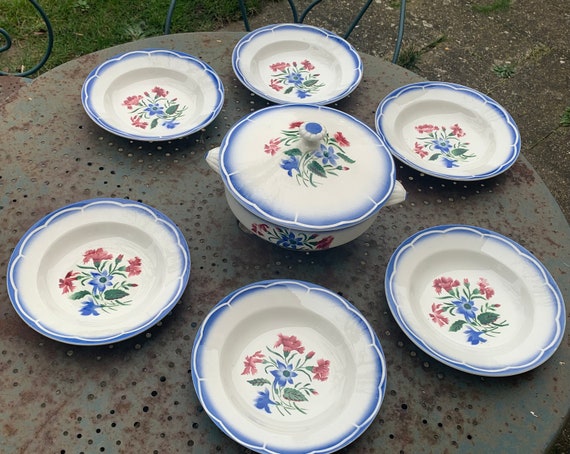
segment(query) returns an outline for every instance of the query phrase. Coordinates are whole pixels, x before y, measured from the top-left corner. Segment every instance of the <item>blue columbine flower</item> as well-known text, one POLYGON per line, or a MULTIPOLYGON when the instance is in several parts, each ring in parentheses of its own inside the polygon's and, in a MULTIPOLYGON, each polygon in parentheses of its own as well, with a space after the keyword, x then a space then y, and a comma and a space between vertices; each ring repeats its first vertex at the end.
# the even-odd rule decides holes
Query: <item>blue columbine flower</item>
POLYGON ((475 320, 476 316, 475 312, 479 309, 475 307, 474 302, 463 296, 458 300, 453 300, 452 302, 455 306, 458 313, 463 315, 467 321, 475 320))
POLYGON ((442 159, 443 163, 446 168, 449 168, 458 167, 459 165, 455 159, 450 158, 446 156, 443 156, 442 159))
POLYGON ((292 72, 286 76, 287 83, 297 86, 299 86, 303 84, 304 78, 302 74, 297 72, 292 72))
POLYGON ((448 139, 434 139, 432 142, 433 146, 437 149, 444 153, 448 153, 451 149, 452 147, 448 139))
POLYGON ((255 400, 255 407, 261 410, 265 410, 267 413, 271 413, 271 411, 269 407, 269 405, 275 405, 275 401, 274 403, 269 397, 269 390, 267 389, 262 390, 264 391, 259 391, 258 394, 257 398, 255 400))
POLYGON ((88 283, 88 284, 93 286, 93 294, 100 293, 104 292, 106 288, 112 285, 113 275, 109 275, 108 271, 104 270, 100 272, 91 272, 92 278, 88 283))
POLYGON ((163 121, 162 125, 169 129, 173 129, 180 124, 179 122, 175 122, 174 120, 163 121))
POLYGON ((284 170, 287 170, 288 175, 292 177, 292 173, 294 169, 295 170, 299 173, 299 161, 297 157, 295 156, 291 156, 287 159, 283 160, 282 159, 281 166, 284 170))
POLYGON ((330 163, 331 166, 336 166, 336 164, 338 157, 335 153, 334 147, 330 146, 328 147, 321 143, 320 147, 320 151, 315 151, 315 156, 322 160, 323 165, 326 165, 330 163))
POLYGON ((297 376, 297 373, 292 370, 292 364, 287 365, 277 360, 277 365, 278 369, 270 371, 274 377, 274 381, 273 385, 274 387, 278 386, 283 387, 288 384, 293 384, 293 378, 297 376))
POLYGON ((158 103, 150 103, 144 110, 151 116, 156 115, 160 116, 164 115, 164 110, 162 106, 158 103))
POLYGON ((80 310, 81 315, 85 316, 92 315, 96 316, 100 315, 97 311, 98 305, 95 304, 93 300, 89 300, 82 302, 83 306, 80 310))
POLYGON ((468 335, 467 336, 467 340, 473 345, 479 345, 477 344, 486 342, 486 339, 482 338, 482 336, 486 333, 479 331, 477 331, 470 327, 469 327, 463 332, 468 335))
POLYGON ((307 91, 303 90, 297 90, 297 92, 296 93, 298 98, 302 99, 312 96, 307 91))
POLYGON ((279 240, 277 241, 277 245, 281 246, 282 247, 294 249, 303 245, 303 243, 301 237, 297 238, 295 234, 291 232, 290 232, 283 234, 279 240))

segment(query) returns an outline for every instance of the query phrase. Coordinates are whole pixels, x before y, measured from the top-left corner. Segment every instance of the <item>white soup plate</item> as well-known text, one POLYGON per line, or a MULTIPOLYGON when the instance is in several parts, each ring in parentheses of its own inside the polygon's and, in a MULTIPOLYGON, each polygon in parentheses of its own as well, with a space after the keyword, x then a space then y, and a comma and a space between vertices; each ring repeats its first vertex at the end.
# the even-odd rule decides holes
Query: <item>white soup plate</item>
POLYGON ((44 217, 31 227, 17 244, 8 264, 8 291, 15 310, 30 327, 49 338, 66 343, 80 345, 94 345, 107 344, 127 339, 149 328, 166 316, 179 300, 188 282, 190 271, 190 255, 186 241, 176 225, 156 209, 134 201, 102 198, 82 201, 61 208, 44 217))
POLYGON ((330 104, 346 96, 356 88, 361 81, 363 70, 361 58, 353 47, 344 39, 324 29, 302 24, 277 24, 263 27, 250 32, 240 40, 234 49, 232 57, 233 68, 237 77, 249 90, 270 101, 280 104, 291 103, 330 104))
POLYGON ((467 87, 453 83, 437 82, 420 82, 403 86, 393 91, 379 104, 375 117, 376 129, 394 156, 407 165, 426 174, 444 179, 462 181, 486 179, 500 174, 514 164, 520 152, 521 142, 519 131, 513 119, 505 109, 486 95, 467 87))
POLYGON ((543 264, 527 250, 507 237, 482 228, 464 225, 444 225, 426 229, 411 236, 398 247, 390 259, 386 274, 385 284, 389 307, 398 324, 409 338, 427 354, 449 366, 473 374, 485 376, 508 376, 523 373, 539 366, 552 356, 562 340, 565 327, 565 306, 560 290, 543 264))
POLYGON ((194 341, 191 361, 192 379, 199 399, 209 416, 224 433, 247 448, 262 453, 329 453, 339 450, 359 437, 373 421, 382 403, 386 385, 386 364, 380 343, 372 328, 356 308, 340 296, 318 285, 292 280, 271 280, 250 284, 229 294, 214 307, 203 322, 194 341))
POLYGON ((85 111, 94 122, 104 129, 119 136, 135 140, 148 141, 164 141, 185 137, 202 129, 214 120, 222 108, 224 99, 224 88, 220 79, 213 69, 198 58, 178 51, 158 49, 147 49, 128 52, 114 56, 91 71, 82 87, 81 98, 85 111))

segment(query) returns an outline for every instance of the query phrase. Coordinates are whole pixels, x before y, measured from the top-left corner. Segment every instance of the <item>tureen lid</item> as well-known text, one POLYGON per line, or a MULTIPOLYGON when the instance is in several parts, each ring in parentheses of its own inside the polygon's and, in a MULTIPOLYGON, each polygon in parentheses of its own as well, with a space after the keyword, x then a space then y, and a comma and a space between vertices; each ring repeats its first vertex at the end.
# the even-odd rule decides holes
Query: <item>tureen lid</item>
POLYGON ((226 187, 239 203, 254 214, 268 221, 285 227, 308 230, 335 230, 358 224, 378 211, 391 195, 395 182, 395 167, 392 157, 374 131, 362 122, 347 114, 329 107, 313 105, 278 105, 259 110, 248 115, 234 125, 224 138, 220 150, 220 171, 226 187))

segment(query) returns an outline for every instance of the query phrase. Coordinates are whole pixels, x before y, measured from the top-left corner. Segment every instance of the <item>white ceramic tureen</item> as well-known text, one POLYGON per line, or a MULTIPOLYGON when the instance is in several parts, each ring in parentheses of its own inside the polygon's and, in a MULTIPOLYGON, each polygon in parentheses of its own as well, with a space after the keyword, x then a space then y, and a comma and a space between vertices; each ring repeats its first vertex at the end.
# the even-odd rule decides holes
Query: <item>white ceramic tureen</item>
POLYGON ((208 164, 221 176, 225 186, 227 200, 232 211, 246 230, 270 242, 289 249, 307 251, 328 249, 348 242, 358 237, 371 225, 382 206, 402 202, 405 198, 405 190, 395 178, 395 166, 391 155, 375 132, 362 122, 347 114, 329 107, 313 105, 287 104, 265 108, 247 115, 231 128, 224 138, 220 147, 210 150, 206 157, 208 164))

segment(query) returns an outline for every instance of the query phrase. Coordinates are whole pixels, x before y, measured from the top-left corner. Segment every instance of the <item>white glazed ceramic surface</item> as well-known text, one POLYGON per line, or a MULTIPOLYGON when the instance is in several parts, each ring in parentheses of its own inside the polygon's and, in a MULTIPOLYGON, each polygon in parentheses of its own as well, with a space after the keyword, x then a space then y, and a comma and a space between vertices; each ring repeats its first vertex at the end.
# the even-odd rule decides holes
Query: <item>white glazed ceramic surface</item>
POLYGON ((222 108, 224 99, 224 89, 221 81, 212 68, 197 58, 181 52, 171 50, 150 49, 134 51, 112 57, 92 71, 83 84, 81 96, 84 109, 93 121, 106 130, 119 136, 136 140, 151 141, 161 141, 174 139, 186 136, 198 131, 214 120, 222 108))
POLYGON ((235 74, 246 87, 263 98, 276 103, 294 103, 329 104, 346 96, 358 86, 362 77, 362 62, 357 52, 347 41, 328 31, 308 25, 298 24, 278 24, 260 28, 251 32, 239 41, 234 50, 232 57, 232 62, 235 74))
POLYGON ((390 150, 399 160, 424 173, 449 180, 479 180, 489 178, 504 172, 515 162, 519 154, 521 143, 519 131, 513 119, 505 109, 489 97, 472 89, 457 84, 440 82, 420 82, 400 87, 384 98, 377 109, 375 122, 378 133, 385 141, 390 150))
POLYGON ((270 453, 327 453, 336 451, 356 439, 371 424, 382 403, 386 384, 386 365, 381 346, 372 328, 355 307, 336 294, 322 287, 301 281, 277 280, 254 283, 233 292, 215 306, 201 325, 193 346, 191 363, 192 377, 198 397, 207 413, 223 432, 239 443, 257 452, 270 453))
POLYGON ((188 282, 190 270, 190 257, 187 243, 177 226, 160 212, 143 204, 123 199, 92 199, 65 206, 46 216, 29 229, 16 246, 8 265, 8 289, 10 298, 16 311, 29 326, 47 337, 70 344, 85 345, 107 344, 131 337, 149 328, 163 318, 179 300, 188 282))
POLYGON ((398 324, 414 343, 432 357, 452 367, 469 373, 486 376, 507 376, 522 373, 537 367, 551 357, 562 340, 565 326, 565 308, 561 293, 548 271, 530 252, 506 237, 481 228, 462 225, 445 225, 427 229, 414 234, 400 245, 394 253, 388 265, 385 283, 389 306, 398 324))
POLYGON ((395 187, 395 167, 393 159, 378 136, 363 123, 340 111, 328 107, 309 105, 284 105, 269 107, 249 114, 237 123, 224 137, 219 152, 220 172, 225 185, 234 198, 254 215, 281 226, 306 231, 331 230, 345 228, 360 223, 377 212, 389 199, 395 187), (323 127, 321 142, 307 143, 302 139, 301 129, 310 124, 313 130, 323 127))
POLYGON ((344 229, 310 232, 288 228, 264 220, 254 215, 237 202, 235 198, 226 190, 225 193, 227 202, 229 207, 240 223, 242 229, 258 237, 276 245, 287 249, 301 251, 320 251, 325 250, 345 244, 355 239, 362 234, 370 227, 377 217, 377 213, 358 224, 344 229))

